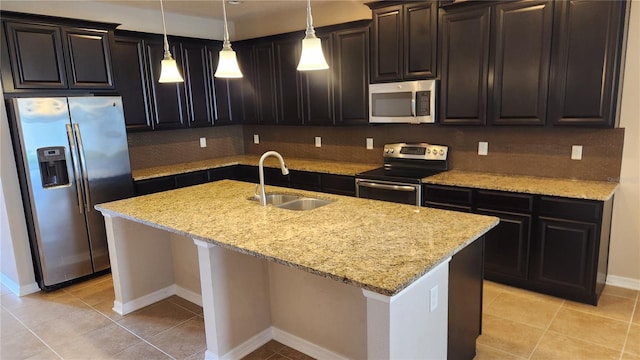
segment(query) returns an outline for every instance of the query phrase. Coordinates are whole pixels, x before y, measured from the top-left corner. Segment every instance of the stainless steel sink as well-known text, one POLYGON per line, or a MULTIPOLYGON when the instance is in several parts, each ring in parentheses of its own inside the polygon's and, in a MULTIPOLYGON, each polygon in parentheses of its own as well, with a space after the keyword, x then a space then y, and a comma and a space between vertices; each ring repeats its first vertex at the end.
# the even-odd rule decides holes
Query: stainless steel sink
MULTIPOLYGON (((313 198, 295 194, 289 194, 274 193, 266 195, 266 203, 282 209, 300 211, 311 210, 331 203, 335 200, 313 198)), ((250 200, 259 201, 259 197, 255 196, 249 198, 250 200)))
POLYGON ((277 206, 278 208, 298 211, 311 210, 322 206, 327 205, 333 202, 333 200, 320 199, 314 198, 299 198, 301 199, 291 201, 277 206))

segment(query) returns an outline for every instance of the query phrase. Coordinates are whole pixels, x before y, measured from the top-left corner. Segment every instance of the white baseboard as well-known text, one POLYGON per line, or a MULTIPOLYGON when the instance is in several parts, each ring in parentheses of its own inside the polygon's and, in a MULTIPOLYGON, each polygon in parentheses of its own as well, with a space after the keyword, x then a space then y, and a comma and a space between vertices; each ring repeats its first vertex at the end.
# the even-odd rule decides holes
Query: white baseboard
POLYGON ((614 286, 636 290, 640 291, 640 279, 636 279, 630 278, 611 275, 607 275, 606 284, 609 285, 614 286))
POLYGON ((200 294, 184 288, 177 285, 173 285, 175 288, 174 294, 184 299, 189 301, 202 307, 202 295, 200 294))
POLYGON ((297 350, 317 359, 321 360, 325 359, 330 360, 349 360, 345 357, 304 339, 272 326, 273 339, 281 343, 297 350))
POLYGON ((248 355, 265 344, 273 338, 272 331, 273 327, 270 327, 257 334, 236 347, 219 358, 219 360, 230 360, 241 359, 248 355))
POLYGON ((113 310, 120 315, 125 315, 142 308, 162 300, 176 294, 176 289, 175 285, 171 285, 154 292, 124 303, 118 301, 114 301, 114 305, 113 310))
POLYGON ((37 283, 33 283, 21 286, 12 279, 7 276, 3 273, 0 273, 0 283, 8 288, 10 291, 19 296, 23 296, 34 293, 41 291, 37 283))

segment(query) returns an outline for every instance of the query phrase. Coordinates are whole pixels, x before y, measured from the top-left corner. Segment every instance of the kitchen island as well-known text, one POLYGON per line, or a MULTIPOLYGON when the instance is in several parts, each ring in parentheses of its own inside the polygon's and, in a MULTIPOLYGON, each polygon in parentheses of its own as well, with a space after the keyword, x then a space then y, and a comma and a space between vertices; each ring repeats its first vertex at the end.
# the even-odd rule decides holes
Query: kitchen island
MULTIPOLYGON (((303 191, 297 193, 335 200, 328 205, 309 211, 291 211, 270 206, 262 207, 247 199, 254 194, 255 184, 224 180, 216 182, 98 205, 105 218, 113 273, 115 297, 114 310, 123 315, 175 294, 203 305, 207 343, 207 359, 240 358, 273 338, 318 357, 333 358, 445 358, 447 353, 447 322, 448 264, 450 259, 497 224, 498 218, 303 191)), ((268 192, 291 192, 287 189, 267 187, 268 192)))

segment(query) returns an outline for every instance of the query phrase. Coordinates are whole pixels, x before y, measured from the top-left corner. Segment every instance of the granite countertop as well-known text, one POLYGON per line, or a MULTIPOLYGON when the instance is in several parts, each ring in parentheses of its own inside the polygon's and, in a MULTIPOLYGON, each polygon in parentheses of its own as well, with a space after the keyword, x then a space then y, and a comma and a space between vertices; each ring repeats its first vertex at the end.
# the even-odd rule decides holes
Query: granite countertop
MULTIPOLYGON (((217 158, 199 161, 176 164, 133 170, 132 175, 135 181, 190 172, 240 164, 257 166, 259 162, 260 156, 255 155, 240 155, 234 156, 217 158)), ((381 164, 368 164, 322 160, 306 159, 285 157, 285 162, 290 170, 306 171, 351 176, 381 166, 381 164)), ((280 168, 278 160, 273 157, 266 158, 264 164, 267 167, 280 168)))
POLYGON ((294 211, 276 208, 272 206, 262 207, 256 202, 247 199, 254 193, 255 185, 231 180, 215 182, 97 205, 97 209, 105 214, 123 218, 193 238, 211 242, 223 247, 272 261, 390 296, 395 294, 498 224, 499 218, 394 203, 267 186, 267 192, 295 193, 336 200, 330 204, 310 211, 294 211))
POLYGON ((455 170, 452 170, 422 179, 423 183, 464 187, 543 195, 603 201, 609 200, 613 195, 618 184, 613 182, 577 180, 527 176, 507 175, 455 170))

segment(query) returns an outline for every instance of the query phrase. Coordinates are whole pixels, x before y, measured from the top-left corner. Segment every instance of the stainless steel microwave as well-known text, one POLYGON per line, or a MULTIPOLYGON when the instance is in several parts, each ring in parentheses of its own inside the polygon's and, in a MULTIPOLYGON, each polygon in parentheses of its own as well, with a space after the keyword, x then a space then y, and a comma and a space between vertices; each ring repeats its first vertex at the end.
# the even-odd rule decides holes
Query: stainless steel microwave
POLYGON ((369 84, 369 123, 434 123, 436 118, 435 114, 436 98, 436 80, 417 80, 400 82, 369 84))

